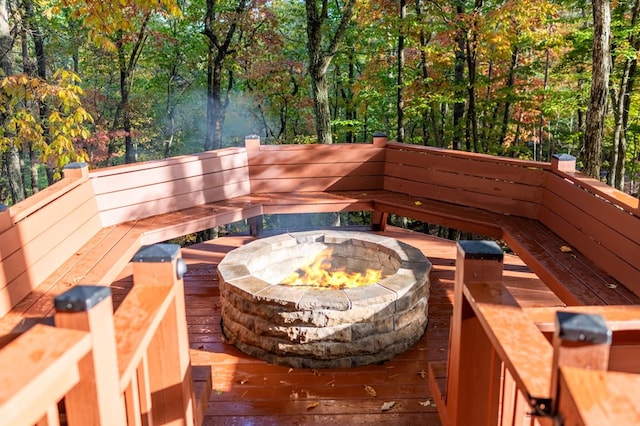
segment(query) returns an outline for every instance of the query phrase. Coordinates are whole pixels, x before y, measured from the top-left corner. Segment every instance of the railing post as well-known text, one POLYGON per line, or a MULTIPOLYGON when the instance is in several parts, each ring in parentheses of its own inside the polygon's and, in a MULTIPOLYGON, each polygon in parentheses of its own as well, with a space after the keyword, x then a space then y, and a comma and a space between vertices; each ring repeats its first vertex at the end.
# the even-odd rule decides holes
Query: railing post
MULTIPOLYGON (((380 232, 384 232, 386 228, 388 217, 388 213, 381 211, 375 211, 375 209, 372 213, 371 223, 372 221, 372 230, 380 232)), ((383 148, 387 145, 388 139, 386 133, 382 132, 373 132, 373 139, 372 143, 375 148, 383 148)))
POLYGON ((372 230, 379 232, 384 232, 387 226, 388 214, 387 212, 379 211, 373 211, 371 220, 372 224, 372 230))
POLYGON ((147 356, 149 371, 149 381, 152 405, 152 416, 154 423, 162 424, 175 421, 189 425, 194 424, 195 395, 191 367, 185 304, 185 297, 182 277, 186 271, 186 266, 180 255, 180 246, 175 244, 157 244, 141 248, 132 260, 134 286, 171 285, 174 289, 174 299, 149 346, 147 356))
POLYGON ((113 307, 110 287, 79 285, 56 297, 54 301, 56 313, 54 318, 56 327, 80 330, 89 332, 92 340, 92 350, 79 364, 81 381, 65 397, 66 412, 69 424, 76 425, 126 425, 126 420, 123 400, 119 390, 119 372, 117 362, 116 342, 113 318, 113 307))
POLYGON ((378 147, 382 148, 383 147, 387 144, 388 140, 386 133, 382 132, 374 132, 372 136, 373 141, 372 142, 374 147, 378 147))
POLYGON ((263 230, 263 216, 262 215, 258 216, 252 217, 247 220, 249 227, 249 232, 250 236, 259 236, 262 234, 263 230))
POLYGON ((0 204, 0 233, 9 228, 12 226, 12 221, 9 207, 3 204, 0 204))
POLYGON ((87 163, 81 162, 72 162, 64 166, 63 170, 63 174, 65 178, 78 178, 87 177, 89 172, 87 163))
POLYGON ((551 167, 552 171, 558 171, 566 173, 576 173, 576 157, 572 156, 568 154, 554 154, 551 159, 551 167))
POLYGON ((260 136, 256 135, 249 135, 245 136, 245 147, 247 151, 258 151, 260 146, 260 136))
POLYGON ((601 315, 594 314, 574 313, 559 310, 556 314, 554 335, 552 341, 554 350, 553 358, 550 394, 552 398, 552 413, 557 414, 559 400, 558 398, 560 367, 575 367, 593 370, 608 370, 610 348, 612 337, 612 333, 601 315))
POLYGON ((466 283, 501 280, 503 268, 503 252, 494 241, 460 241, 458 245, 455 276, 453 316, 451 323, 449 355, 447 366, 446 404, 447 410, 446 416, 452 425, 467 425, 480 424, 480 419, 486 420, 489 425, 489 418, 498 414, 491 411, 499 404, 499 386, 501 365, 492 348, 468 301, 464 298, 464 287, 466 283), (478 411, 487 410, 483 413, 478 411))

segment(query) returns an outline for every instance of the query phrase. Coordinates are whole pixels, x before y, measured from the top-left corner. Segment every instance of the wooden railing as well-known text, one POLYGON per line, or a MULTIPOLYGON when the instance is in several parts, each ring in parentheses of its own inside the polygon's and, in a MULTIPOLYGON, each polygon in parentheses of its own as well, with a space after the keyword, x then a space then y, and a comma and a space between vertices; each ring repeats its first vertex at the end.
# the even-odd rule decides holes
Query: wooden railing
POLYGON ((438 379, 438 364, 430 365, 430 385, 444 425, 512 424, 554 424, 578 425, 640 424, 640 407, 634 397, 640 383, 640 307, 589 307, 556 309, 546 308, 522 309, 502 283, 502 251, 495 243, 484 241, 461 241, 458 246, 455 280, 455 302, 451 326, 449 354, 444 382, 438 379), (556 317, 549 323, 551 314, 556 317))
MULTIPOLYGON (((640 294, 640 211, 637 200, 576 173, 574 157, 556 156, 550 164, 393 143, 378 134, 372 144, 345 145, 263 146, 255 136, 247 138, 246 148, 234 148, 89 172, 86 165, 75 164, 65 170, 64 180, 9 209, 0 205, 0 318, 16 317, 15 325, 27 317, 48 317, 52 306, 51 296, 79 283, 75 277, 92 277, 86 281, 107 286, 142 244, 150 244, 187 233, 269 213, 372 210, 375 223, 383 226, 387 214, 396 214, 501 238, 546 282, 553 282, 564 303, 578 305, 587 299, 596 304, 601 298, 579 298, 580 279, 599 277, 591 293, 613 294, 603 303, 635 303, 628 293, 640 294), (576 292, 561 293, 571 280, 578 282, 576 292), (549 272, 563 262, 569 264, 567 271, 549 272), (178 222, 164 222, 174 212, 178 222)), ((499 419, 517 418, 530 410, 531 397, 541 401, 551 397, 551 335, 527 318, 534 314, 521 310, 501 287, 487 284, 500 279, 496 269, 480 280, 481 274, 469 282, 485 281, 484 285, 458 285, 456 303, 446 398, 440 402, 444 418, 463 418, 473 407, 499 419), (483 386, 490 384, 490 393, 483 387, 470 397, 454 376, 475 378, 476 370, 466 371, 465 346, 478 339, 491 368, 483 371, 483 386), (532 337, 526 348, 506 344, 517 340, 504 328, 505 320, 512 331, 532 337)), ((112 322, 117 340, 118 392, 133 420, 156 409, 167 395, 177 396, 185 376, 150 378, 158 373, 142 374, 159 362, 126 342, 135 337, 124 326, 139 320, 136 340, 158 344, 149 335, 158 324, 156 317, 125 314, 131 309, 151 303, 170 317, 180 316, 179 297, 158 283, 148 288, 142 279, 115 314, 112 322), (148 389, 136 394, 134 388, 148 389)), ((78 360, 92 357, 95 351, 91 336, 58 330, 54 331, 73 349, 67 354, 55 351, 55 344, 42 349, 47 361, 33 367, 58 385, 51 387, 53 395, 64 395, 63 386, 76 387, 73 373, 66 380, 57 380, 54 366, 63 363, 83 381, 86 368, 78 360)), ((630 373, 629 358, 639 355, 635 345, 619 345, 615 330, 610 356, 625 374, 630 373)), ((48 327, 38 326, 6 347, 0 365, 10 365, 22 348, 30 346, 30 333, 49 334, 48 327)), ((559 388, 571 388, 574 378, 587 376, 573 371, 559 376, 559 388)), ((45 404, 40 416, 53 411, 55 396, 45 404)), ((189 358, 174 354, 176 364, 184 369, 189 358)), ((56 318, 70 318, 76 315, 57 313, 56 318)), ((23 383, 32 382, 26 369, 23 383)), ((187 412, 186 401, 176 409, 187 412)))
POLYGON ((134 284, 114 314, 110 288, 106 287, 78 285, 56 298, 55 326, 36 325, 5 346, 0 352, 0 417, 2 424, 19 425, 45 424, 56 425, 63 419, 70 425, 201 424, 202 413, 196 413, 188 343, 182 277, 186 267, 180 257, 179 245, 165 245, 146 246, 134 256, 134 284))

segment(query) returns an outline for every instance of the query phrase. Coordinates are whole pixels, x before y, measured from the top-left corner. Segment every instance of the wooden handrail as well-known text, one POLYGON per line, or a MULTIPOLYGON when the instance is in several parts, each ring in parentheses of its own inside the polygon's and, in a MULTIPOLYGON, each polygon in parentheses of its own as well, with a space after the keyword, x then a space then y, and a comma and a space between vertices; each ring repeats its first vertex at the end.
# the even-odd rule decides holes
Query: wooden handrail
POLYGON ((491 243, 467 242, 459 242, 455 287, 455 300, 447 372, 447 386, 444 391, 436 387, 436 380, 429 378, 443 424, 447 425, 514 424, 531 421, 530 416, 553 417, 568 424, 617 424, 639 424, 640 408, 635 404, 631 409, 629 397, 617 398, 620 393, 633 393, 640 382, 640 374, 610 372, 610 356, 617 347, 612 345, 612 332, 601 313, 611 320, 618 332, 635 331, 620 344, 629 345, 628 338, 636 344, 628 349, 627 356, 638 352, 640 331, 635 307, 521 308, 500 280, 486 281, 487 277, 497 274, 500 263, 499 249, 491 243), (622 415, 613 414, 618 404, 628 411, 622 415), (614 392, 606 386, 613 383, 625 389, 614 392), (542 331, 552 331, 554 335, 551 343, 542 331), (550 328, 548 323, 551 312, 555 315, 554 326, 550 328), (627 420, 617 423, 609 421, 614 418, 627 420))
POLYGON ((82 361, 92 349, 89 333, 81 331, 62 329, 39 324, 34 326, 27 332, 19 336, 0 351, 0 387, 0 418, 2 423, 15 426, 32 425, 43 419, 48 420, 46 424, 57 424, 57 402, 82 380, 80 372, 82 361))
POLYGON ((24 365, 18 369, 3 368, 0 373, 0 422, 15 425, 35 424, 44 417, 49 424, 58 424, 58 402, 64 397, 65 413, 68 425, 115 425, 164 424, 176 421, 186 425, 196 425, 195 400, 189 353, 182 276, 186 270, 178 245, 160 244, 143 247, 134 257, 134 284, 114 315, 110 287, 78 285, 55 298, 55 327, 36 325, 9 343, 0 352, 0 365, 24 365), (26 356, 31 361, 25 365, 21 362, 26 356))

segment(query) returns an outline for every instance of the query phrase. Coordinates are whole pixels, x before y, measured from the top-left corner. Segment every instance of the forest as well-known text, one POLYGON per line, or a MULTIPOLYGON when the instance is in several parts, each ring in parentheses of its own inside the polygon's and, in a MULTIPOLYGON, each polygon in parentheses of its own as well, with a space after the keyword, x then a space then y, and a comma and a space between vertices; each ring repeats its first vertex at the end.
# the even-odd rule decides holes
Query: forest
POLYGON ((258 134, 264 143, 370 143, 373 132, 384 132, 394 141, 535 160, 548 161, 555 152, 577 156, 579 169, 637 197, 640 174, 640 95, 635 84, 640 36, 640 0, 378 0, 0 0, 0 204, 13 205, 60 179, 63 165, 78 160, 96 168, 242 145, 246 135, 258 134))

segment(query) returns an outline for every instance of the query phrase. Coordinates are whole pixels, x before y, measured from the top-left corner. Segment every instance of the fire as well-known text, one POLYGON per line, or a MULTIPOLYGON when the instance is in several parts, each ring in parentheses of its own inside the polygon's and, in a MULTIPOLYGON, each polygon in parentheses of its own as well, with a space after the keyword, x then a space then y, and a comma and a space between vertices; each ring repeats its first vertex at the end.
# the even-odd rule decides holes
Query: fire
POLYGON ((348 272, 343 268, 333 268, 331 261, 333 249, 329 248, 320 253, 307 265, 301 267, 283 280, 280 284, 290 286, 306 286, 321 289, 337 289, 354 288, 379 282, 383 277, 382 270, 366 269, 366 273, 354 272, 348 272))

